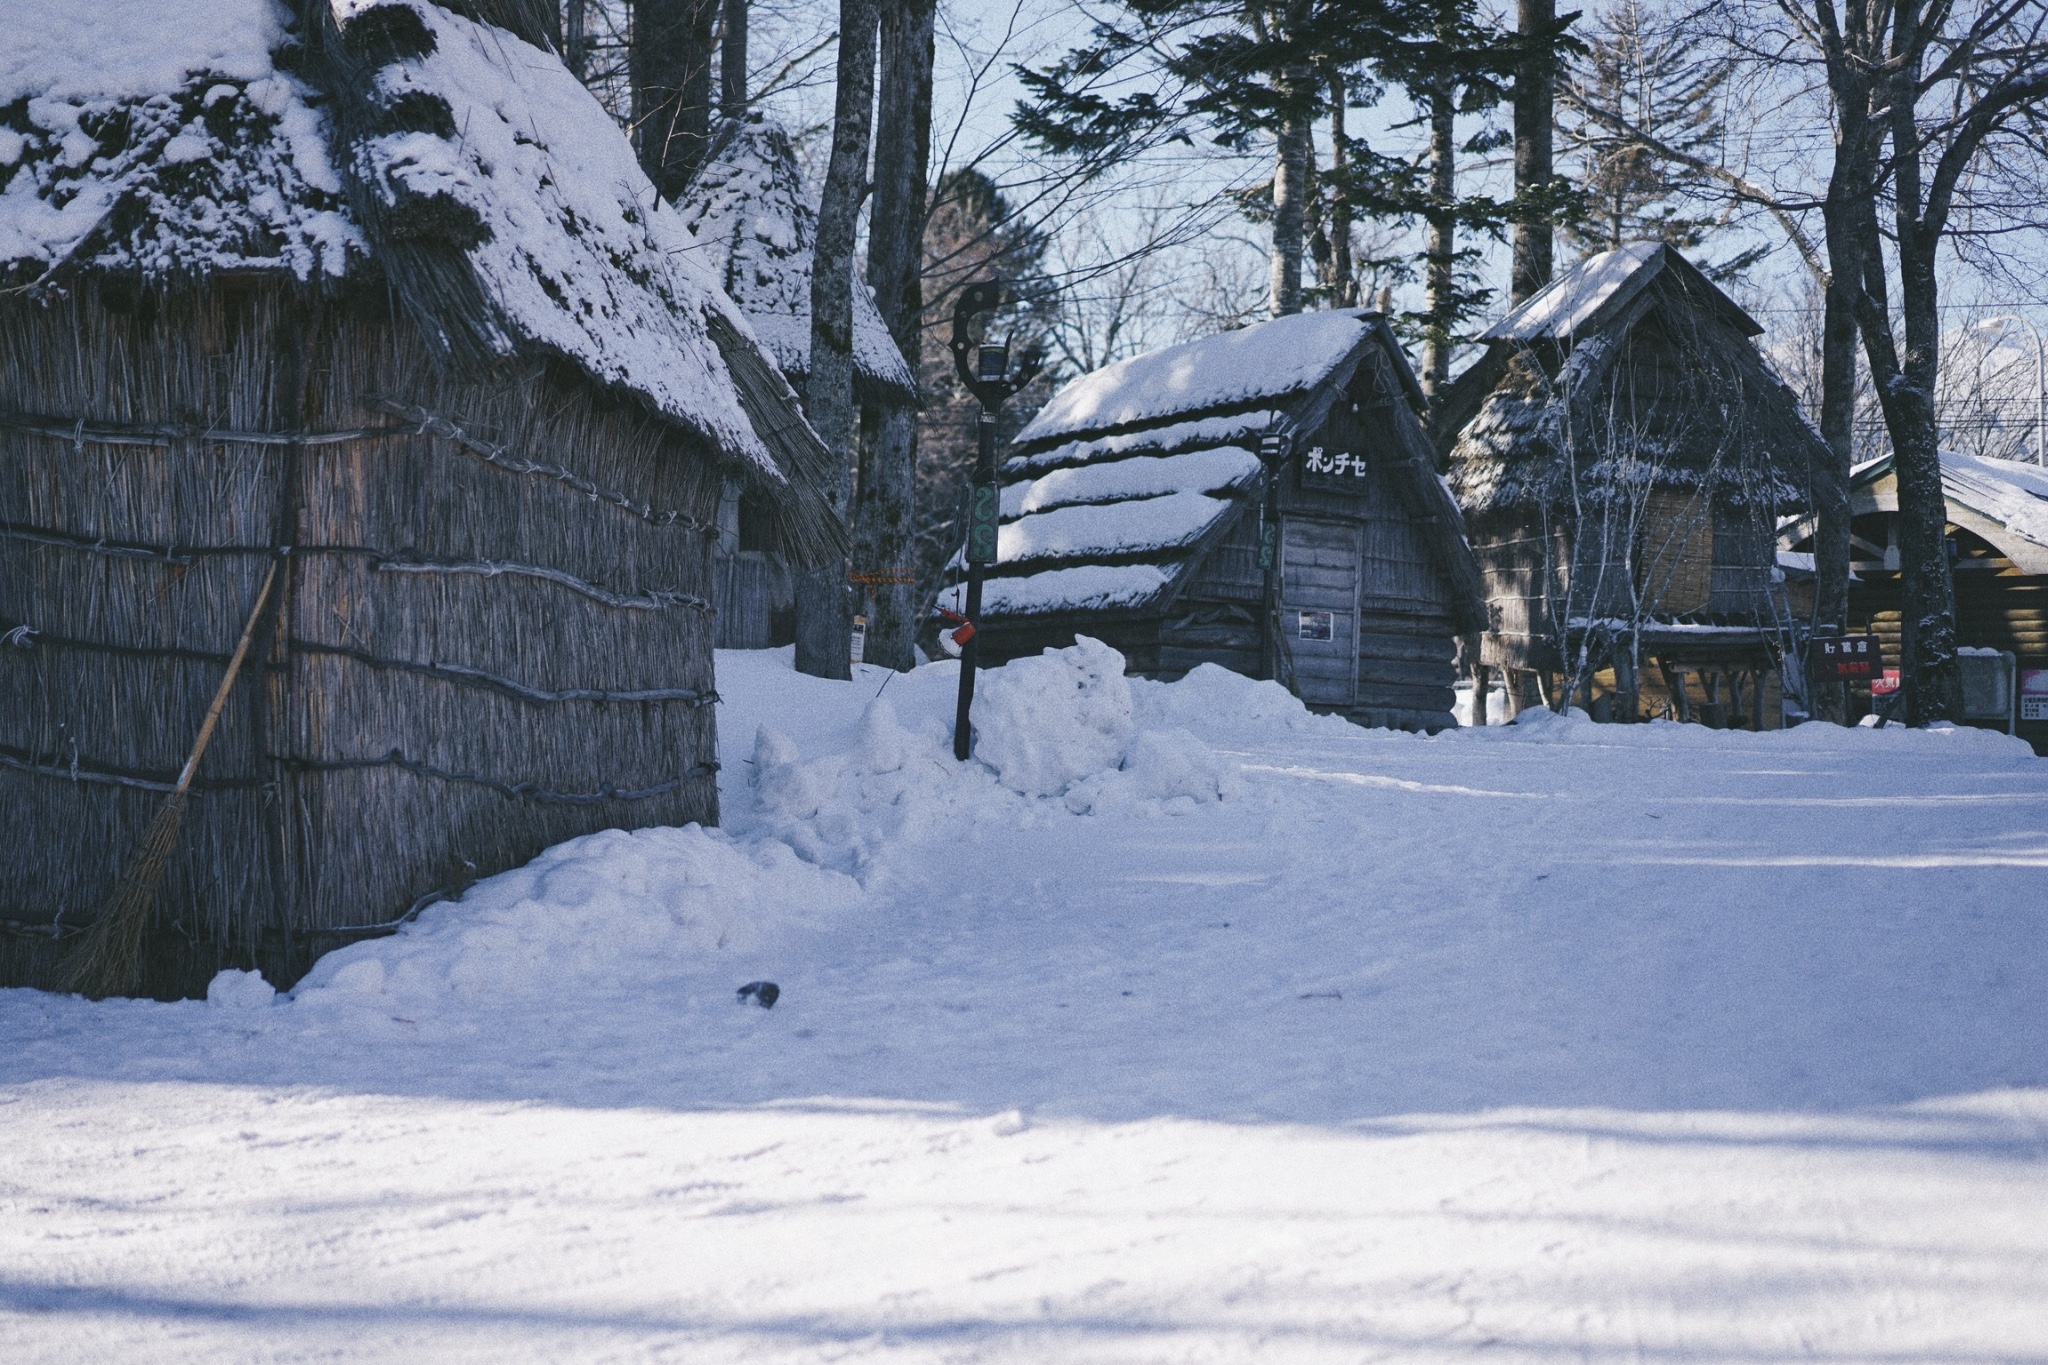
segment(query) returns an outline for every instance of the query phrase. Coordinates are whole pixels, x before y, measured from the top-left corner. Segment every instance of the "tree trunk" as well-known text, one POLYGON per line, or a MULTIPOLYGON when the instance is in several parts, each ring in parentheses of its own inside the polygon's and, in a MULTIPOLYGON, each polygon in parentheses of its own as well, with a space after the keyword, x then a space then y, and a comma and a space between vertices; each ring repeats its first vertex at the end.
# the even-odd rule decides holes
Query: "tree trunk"
MULTIPOLYGON (((867 276, 883 319, 914 377, 922 372, 923 240, 927 206, 936 0, 894 0, 881 15, 879 25, 879 91, 867 276)), ((914 544, 918 446, 916 409, 892 404, 874 423, 863 466, 855 524, 856 566, 869 583, 866 661, 897 669, 914 666, 914 638, 919 623, 914 544)))
POLYGON ((633 91, 633 121, 640 163, 662 198, 673 202, 696 173, 708 145, 711 98, 711 74, 719 0, 636 0, 630 62, 633 91))
POLYGON ((1348 167, 1350 143, 1346 123, 1347 87, 1342 72, 1332 72, 1329 78, 1331 113, 1332 206, 1330 227, 1331 247, 1331 274, 1333 278, 1333 305, 1340 307, 1354 307, 1360 302, 1352 250, 1353 209, 1345 188, 1345 173, 1348 167))
POLYGON ((1304 245, 1305 203, 1307 191, 1309 128, 1305 119, 1290 116, 1282 123, 1277 136, 1276 165, 1273 187, 1273 217, 1269 306, 1270 316, 1279 317, 1301 312, 1301 280, 1304 245))
MULTIPOLYGON (((1849 482, 1852 465, 1857 331, 1849 310, 1833 289, 1827 290, 1824 306, 1820 427, 1828 452, 1828 464, 1811 480, 1816 514, 1814 624, 1846 631, 1850 566, 1850 523, 1849 482)), ((1816 718, 1842 723, 1847 721, 1847 686, 1840 682, 1808 681, 1809 700, 1816 718)))
POLYGON ((1556 18, 1555 0, 1517 0, 1517 33, 1526 46, 1515 77, 1513 96, 1514 182, 1516 195, 1525 201, 1512 232, 1511 300, 1519 304, 1550 282, 1553 271, 1553 230, 1546 213, 1536 213, 1527 201, 1544 193, 1553 177, 1553 120, 1555 66, 1546 37, 1556 18))
MULTIPOLYGON (((1939 234, 1926 223, 1915 105, 1920 71, 1917 63, 1901 62, 1891 82, 1891 117, 1896 233, 1905 349, 1898 382, 1886 386, 1884 409, 1893 440, 1897 478, 1902 610, 1901 685, 1906 690, 1904 722, 1916 726, 1952 717, 1960 708, 1960 678, 1956 658, 1956 604, 1946 536, 1946 504, 1942 481, 1935 393, 1940 351, 1939 288, 1937 269, 1939 234)), ((1917 0, 1900 0, 1894 20, 1902 49, 1918 50, 1912 34, 1922 18, 1917 0)))
POLYGON ((748 38, 749 0, 723 0, 723 25, 720 37, 721 113, 728 118, 738 118, 745 114, 748 104, 748 38))
MULTIPOLYGON (((833 455, 832 475, 825 492, 835 512, 844 517, 849 513, 860 428, 856 407, 852 353, 852 301, 854 253, 859 209, 864 198, 873 107, 877 12, 875 0, 841 0, 832 147, 818 215, 811 283, 812 322, 806 408, 808 419, 833 455)), ((851 604, 847 566, 842 561, 805 575, 797 596, 796 668, 815 677, 850 678, 851 604)))
POLYGON ((565 63, 579 82, 585 79, 588 60, 588 49, 586 0, 563 0, 564 54, 565 63))
POLYGON ((1421 384, 1434 404, 1440 401, 1448 380, 1453 341, 1455 297, 1455 91, 1445 79, 1429 92, 1428 107, 1430 130, 1430 208, 1424 216, 1428 226, 1426 261, 1425 335, 1421 384))

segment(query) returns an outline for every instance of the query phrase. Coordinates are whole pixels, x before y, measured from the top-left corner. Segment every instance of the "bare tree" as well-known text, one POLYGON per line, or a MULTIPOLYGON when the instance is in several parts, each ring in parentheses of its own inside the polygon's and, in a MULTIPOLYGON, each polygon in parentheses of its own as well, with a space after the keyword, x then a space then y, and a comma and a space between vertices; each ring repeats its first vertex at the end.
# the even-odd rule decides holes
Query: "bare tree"
MULTIPOLYGON (((834 478, 826 493, 836 513, 849 515, 859 433, 852 353, 854 262, 859 211, 867 190, 867 166, 873 114, 877 20, 876 0, 841 0, 837 76, 831 159, 821 196, 811 278, 812 325, 806 400, 806 415, 833 455, 834 478)), ((807 575, 797 594, 797 670, 816 676, 843 679, 850 676, 851 608, 847 567, 840 563, 807 575)))
MULTIPOLYGON (((868 279, 883 319, 914 376, 921 370, 923 334, 923 240, 927 212, 936 0, 887 0, 879 22, 880 89, 874 164, 874 197, 869 228, 868 279)), ((854 524, 858 578, 865 583, 870 607, 866 640, 868 661, 899 669, 911 668, 919 615, 912 545, 916 512, 918 420, 915 410, 890 406, 879 413, 865 439, 854 524)))
POLYGON ((1940 256, 1959 206, 1993 207, 1974 175, 1986 169, 1986 154, 2009 140, 2028 150, 2039 149, 2043 103, 2048 100, 2048 10, 2032 0, 1853 0, 1838 11, 1834 0, 1778 0, 1779 6, 1821 57, 1837 125, 1836 161, 1824 211, 1833 288, 1857 327, 1893 445, 1899 502, 1902 614, 1901 688, 1908 725, 1951 717, 1959 704, 1954 586, 1947 553, 1936 397, 1940 364, 1940 256), (1888 189, 1899 299, 1895 335, 1882 208, 1888 189))
POLYGON ((718 0, 635 0, 632 17, 631 66, 633 127, 641 165, 663 199, 674 200, 696 172, 708 147, 718 0))

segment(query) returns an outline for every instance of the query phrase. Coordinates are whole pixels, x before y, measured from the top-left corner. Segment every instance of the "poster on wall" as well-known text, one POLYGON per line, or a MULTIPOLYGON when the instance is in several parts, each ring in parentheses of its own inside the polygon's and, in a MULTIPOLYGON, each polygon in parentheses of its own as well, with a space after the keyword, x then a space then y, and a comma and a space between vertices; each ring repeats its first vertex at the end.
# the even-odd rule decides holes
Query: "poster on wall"
POLYGON ((1298 639, 1314 641, 1332 641, 1334 637, 1334 613, 1327 611, 1305 611, 1298 612, 1298 639))
POLYGON ((2019 678, 2019 719, 2023 721, 2048 721, 2048 668, 2020 669, 2019 678))

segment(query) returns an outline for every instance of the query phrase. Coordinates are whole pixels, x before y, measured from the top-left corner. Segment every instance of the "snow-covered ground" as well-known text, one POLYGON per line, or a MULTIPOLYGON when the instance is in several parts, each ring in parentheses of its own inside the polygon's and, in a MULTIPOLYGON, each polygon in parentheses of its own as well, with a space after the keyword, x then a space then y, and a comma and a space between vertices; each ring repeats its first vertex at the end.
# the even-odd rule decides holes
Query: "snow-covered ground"
POLYGON ((1275 688, 1208 671, 1174 686, 1122 682, 1086 649, 985 677, 985 765, 948 757, 952 665, 833 684, 794 675, 785 652, 720 655, 727 829, 596 835, 426 913, 410 933, 331 955, 289 1001, 221 982, 216 1002, 163 1005, 0 991, 0 1361, 1425 1361, 2048 1362, 2048 767, 1999 735, 1804 728, 1761 735, 1558 720, 1420 739, 1308 716, 1275 688), (779 982, 773 1010, 735 1003, 737 985, 779 982))

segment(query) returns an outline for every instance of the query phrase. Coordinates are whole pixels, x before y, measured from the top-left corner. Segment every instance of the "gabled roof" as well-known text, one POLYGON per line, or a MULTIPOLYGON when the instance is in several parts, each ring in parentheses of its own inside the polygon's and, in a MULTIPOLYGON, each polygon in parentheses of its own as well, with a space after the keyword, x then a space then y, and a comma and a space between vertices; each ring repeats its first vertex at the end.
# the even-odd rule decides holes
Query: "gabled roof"
MULTIPOLYGON (((1305 433, 1319 429, 1332 402, 1366 367, 1385 398, 1408 459, 1391 459, 1383 466, 1456 564, 1450 574, 1471 613, 1478 610, 1477 582, 1456 506, 1434 473, 1426 440, 1410 405, 1421 396, 1393 334, 1377 314, 1345 310, 1292 316, 1127 360, 1082 377, 1062 389, 1021 433, 1005 463, 997 562, 984 587, 984 610, 994 616, 1147 609, 1175 593, 1207 551, 1251 506, 1267 474, 1258 449, 1266 432, 1305 433)), ((958 609, 957 589, 941 600, 958 609)))
POLYGON ((1483 334, 1487 351, 1451 386, 1436 420, 1453 488, 1467 513, 1639 494, 1650 487, 1712 487, 1718 497, 1787 509, 1804 503, 1810 473, 1826 464, 1825 447, 1800 410, 1796 397, 1751 340, 1762 328, 1678 252, 1663 243, 1637 243, 1590 258, 1571 269, 1483 334), (1666 363, 1686 366, 1683 385, 1657 381, 1670 370, 1632 368, 1645 340, 1666 363))
MULTIPOLYGON (((746 314, 762 343, 792 379, 807 375, 811 335, 811 264, 816 232, 816 207, 807 189, 786 130, 756 113, 740 120, 725 120, 714 135, 710 154, 676 208, 691 236, 692 254, 746 314)), ((854 359, 857 378, 906 401, 914 399, 917 384, 863 282, 856 280, 852 291, 854 359)))
POLYGON ((748 463, 773 484, 804 473, 824 455, 744 317, 685 250, 689 235, 640 170, 622 132, 557 57, 504 31, 421 0, 311 0, 303 13, 283 0, 95 0, 89 5, 0 0, 0 280, 58 287, 71 272, 112 272, 167 282, 217 271, 273 271, 311 282, 377 267, 426 334, 459 360, 551 352, 748 463))
POLYGON ((1482 342, 1529 342, 1541 339, 1568 343, 1611 322, 1660 275, 1670 274, 1681 287, 1748 336, 1760 335, 1764 328, 1672 247, 1660 242, 1635 242, 1590 257, 1574 265, 1479 336, 1482 342))
MULTIPOLYGON (((1943 488, 1949 521, 1985 539, 2024 573, 2048 576, 2048 467, 1943 450, 1941 454, 1943 488)), ((1894 456, 1887 454, 1860 467, 1851 480, 1853 513, 1897 511, 1894 456)))
POLYGON ((1314 388, 1354 360, 1361 344, 1386 325, 1378 315, 1357 308, 1298 314, 1141 355, 1094 371, 1063 388, 1015 438, 1019 450, 1045 442, 1201 414, 1230 412, 1271 405, 1314 388))

